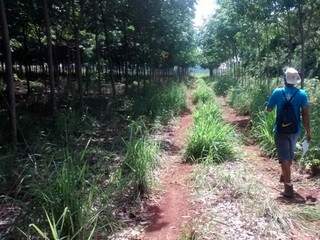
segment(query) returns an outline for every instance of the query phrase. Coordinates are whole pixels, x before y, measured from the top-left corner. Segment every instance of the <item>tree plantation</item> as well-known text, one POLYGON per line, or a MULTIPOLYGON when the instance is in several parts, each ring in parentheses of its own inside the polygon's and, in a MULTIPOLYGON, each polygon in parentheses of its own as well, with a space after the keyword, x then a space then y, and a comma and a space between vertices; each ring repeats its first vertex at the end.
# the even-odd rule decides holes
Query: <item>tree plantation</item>
POLYGON ((320 170, 320 94, 319 90, 320 58, 320 1, 299 0, 241 0, 0 0, 0 239, 92 240, 131 240, 270 239, 320 239, 320 170), (301 131, 290 135, 289 146, 279 144, 279 133, 275 132, 283 106, 273 102, 281 98, 274 95, 282 89, 285 95, 288 88, 297 90, 291 97, 301 97, 298 103, 296 122, 301 118, 301 131), (284 153, 290 154, 290 159, 282 159, 284 153), (197 22, 203 16, 203 25, 197 22))

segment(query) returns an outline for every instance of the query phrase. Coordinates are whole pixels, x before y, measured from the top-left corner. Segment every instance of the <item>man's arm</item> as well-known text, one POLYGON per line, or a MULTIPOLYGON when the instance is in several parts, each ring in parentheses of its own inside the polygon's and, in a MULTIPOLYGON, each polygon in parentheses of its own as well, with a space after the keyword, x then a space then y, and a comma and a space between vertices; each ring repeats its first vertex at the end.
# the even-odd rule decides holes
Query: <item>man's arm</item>
POLYGON ((310 111, 308 106, 307 106, 302 109, 302 113, 303 125, 306 132, 306 136, 308 141, 310 142, 312 137, 311 135, 310 122, 310 111))
POLYGON ((272 112, 275 107, 276 103, 276 99, 275 92, 274 90, 273 92, 269 99, 267 103, 266 110, 266 111, 271 112, 272 112))

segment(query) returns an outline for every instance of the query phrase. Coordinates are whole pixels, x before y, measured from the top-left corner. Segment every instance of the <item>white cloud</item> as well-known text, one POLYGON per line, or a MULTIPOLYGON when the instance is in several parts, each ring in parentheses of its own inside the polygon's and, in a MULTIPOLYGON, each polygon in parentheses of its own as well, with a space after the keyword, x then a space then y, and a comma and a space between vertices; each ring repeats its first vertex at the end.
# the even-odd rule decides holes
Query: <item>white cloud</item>
POLYGON ((201 27, 210 16, 214 14, 217 8, 217 5, 216 0, 198 0, 198 2, 196 6, 196 13, 195 17, 194 22, 195 27, 201 27))

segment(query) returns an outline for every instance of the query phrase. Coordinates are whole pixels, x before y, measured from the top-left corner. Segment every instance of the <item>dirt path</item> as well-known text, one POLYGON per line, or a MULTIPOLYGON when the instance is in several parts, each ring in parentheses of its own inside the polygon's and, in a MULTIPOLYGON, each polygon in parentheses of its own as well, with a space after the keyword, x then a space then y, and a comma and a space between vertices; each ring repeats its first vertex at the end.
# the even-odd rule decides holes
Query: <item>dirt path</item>
MULTIPOLYGON (((289 201, 289 200, 281 197, 279 193, 282 191, 283 186, 279 183, 280 169, 278 164, 275 160, 265 156, 260 149, 258 145, 252 142, 249 142, 243 145, 243 149, 244 157, 249 166, 252 167, 259 179, 263 184, 270 188, 270 192, 276 199, 288 204, 294 203, 298 204, 313 203, 320 201, 320 189, 318 185, 313 180, 309 179, 309 175, 304 173, 295 165, 293 173, 293 181, 296 191, 295 198, 289 201)), ((244 131, 247 129, 250 119, 248 116, 239 116, 236 111, 229 107, 224 98, 219 98, 219 102, 223 109, 223 116, 224 120, 232 124, 237 126, 240 131, 244 131)))
POLYGON ((191 190, 187 183, 194 166, 184 163, 183 158, 183 149, 185 145, 188 131, 192 124, 192 117, 191 110, 187 110, 181 117, 177 125, 168 135, 167 143, 169 143, 166 152, 166 165, 170 167, 166 169, 164 173, 161 174, 161 186, 163 189, 162 196, 150 203, 148 203, 147 211, 149 212, 151 224, 146 229, 142 239, 147 240, 177 240, 182 232, 184 225, 188 223, 192 215, 192 206, 190 200, 189 202, 191 190))

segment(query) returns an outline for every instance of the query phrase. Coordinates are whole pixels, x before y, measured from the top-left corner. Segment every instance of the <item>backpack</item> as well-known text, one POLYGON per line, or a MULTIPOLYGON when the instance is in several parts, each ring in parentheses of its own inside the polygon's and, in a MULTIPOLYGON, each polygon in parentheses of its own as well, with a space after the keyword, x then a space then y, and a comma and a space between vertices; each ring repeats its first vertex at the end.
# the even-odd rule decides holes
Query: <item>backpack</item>
POLYGON ((295 96, 299 91, 299 88, 292 96, 289 100, 287 98, 284 90, 282 91, 285 101, 284 105, 281 108, 277 117, 276 124, 276 129, 278 133, 289 134, 293 134, 298 133, 299 129, 299 122, 296 116, 292 102, 295 96))

